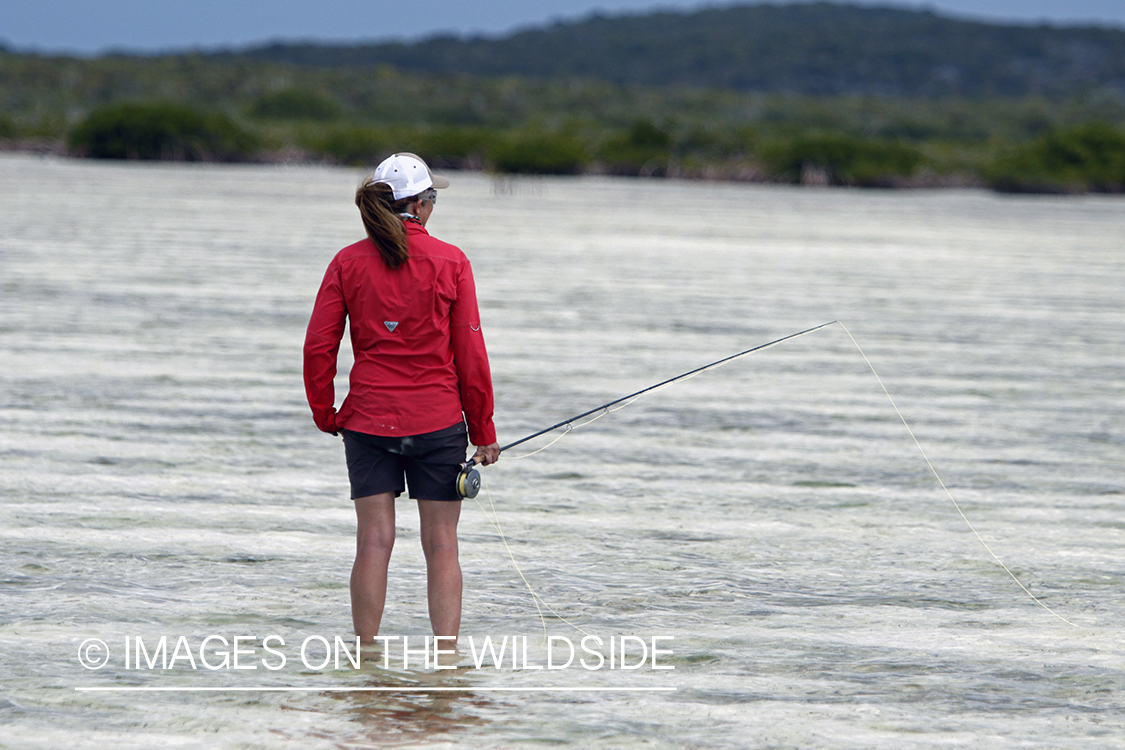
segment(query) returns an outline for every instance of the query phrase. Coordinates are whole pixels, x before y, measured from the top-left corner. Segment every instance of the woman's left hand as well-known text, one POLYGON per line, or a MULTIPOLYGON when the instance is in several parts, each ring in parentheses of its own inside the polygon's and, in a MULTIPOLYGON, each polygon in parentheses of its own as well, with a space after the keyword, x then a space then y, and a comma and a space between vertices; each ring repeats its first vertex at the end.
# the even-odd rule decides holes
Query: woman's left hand
POLYGON ((478 446, 476 452, 473 457, 474 462, 480 465, 485 466, 496 463, 499 459, 500 455, 500 447, 498 443, 494 443, 486 446, 478 446))

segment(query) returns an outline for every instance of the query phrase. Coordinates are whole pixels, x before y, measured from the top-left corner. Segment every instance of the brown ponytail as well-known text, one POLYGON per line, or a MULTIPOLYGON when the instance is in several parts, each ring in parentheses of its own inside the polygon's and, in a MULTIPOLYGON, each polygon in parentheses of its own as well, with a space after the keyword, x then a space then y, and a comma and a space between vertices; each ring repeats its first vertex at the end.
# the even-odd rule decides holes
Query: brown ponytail
POLYGON ((355 201, 368 236, 376 247, 387 266, 393 270, 402 266, 409 258, 406 235, 402 220, 398 214, 404 211, 413 199, 407 198, 395 202, 391 187, 383 182, 371 182, 369 177, 364 180, 357 189, 355 201))

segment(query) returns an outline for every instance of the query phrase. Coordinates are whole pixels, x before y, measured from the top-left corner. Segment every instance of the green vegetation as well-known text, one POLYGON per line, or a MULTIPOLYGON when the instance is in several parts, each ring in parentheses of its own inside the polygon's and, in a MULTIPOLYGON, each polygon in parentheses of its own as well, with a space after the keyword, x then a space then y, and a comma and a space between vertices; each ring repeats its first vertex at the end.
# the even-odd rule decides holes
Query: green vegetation
POLYGON ((279 45, 240 53, 74 58, 0 52, 0 138, 18 145, 69 144, 70 153, 107 158, 208 160, 299 159, 370 167, 392 150, 416 151, 439 169, 476 169, 522 173, 604 174, 863 186, 988 185, 1000 190, 1125 191, 1119 168, 1125 129, 1125 97, 1115 88, 1124 78, 1125 32, 989 26, 939 18, 928 13, 809 4, 590 19, 492 40, 433 39, 410 45, 335 48, 279 45), (968 81, 983 75, 980 61, 959 48, 975 39, 1009 81, 974 89, 929 85, 942 76, 968 81), (508 75, 514 64, 532 53, 561 68, 508 75), (597 55, 613 34, 634 44, 626 60, 618 50, 610 63, 597 55), (459 58, 474 75, 441 71, 441 49, 459 58), (807 59, 762 37, 763 29, 809 53, 807 59), (748 18, 755 19, 754 44, 736 39, 748 18), (1066 67, 1075 50, 1091 53, 1088 64, 1066 67), (645 34, 665 45, 654 63, 645 34), (389 64, 414 65, 428 59, 432 72, 412 71, 389 64), (372 48, 404 57, 373 61, 372 48), (833 64, 843 77, 834 83, 823 77, 833 64), (799 45, 787 28, 798 21, 799 45), (693 41, 674 41, 693 28, 693 41), (690 70, 710 83, 698 86, 690 70))
POLYGON ((985 169, 986 178, 994 189, 1007 192, 1125 192, 1125 133, 1100 122, 1064 130, 1053 130, 1032 142, 1014 149, 991 162, 985 169))
POLYGON ((337 119, 343 115, 343 109, 339 103, 321 93, 297 88, 287 88, 263 94, 256 99, 251 108, 251 116, 267 119, 328 121, 337 119))
POLYGON ((70 145, 77 152, 93 158, 192 161, 240 161, 251 158, 259 142, 222 114, 206 114, 190 107, 168 103, 131 103, 127 102, 100 107, 75 126, 70 135, 70 145))
MULTIPOLYGON (((671 151, 674 144, 673 136, 664 128, 648 119, 638 119, 626 129, 609 136, 598 152, 599 159, 610 173, 629 175, 660 176, 666 175, 671 161, 671 151)), ((684 143, 683 152, 693 153, 697 144, 693 143, 684 143)))
POLYGON ((514 133, 501 140, 491 151, 490 157, 497 171, 512 173, 537 174, 575 174, 580 172, 590 159, 581 140, 569 134, 531 131, 514 133))
POLYGON ((485 128, 447 126, 434 128, 422 126, 414 127, 399 125, 377 128, 354 124, 347 124, 314 131, 300 138, 300 145, 310 153, 333 162, 355 166, 374 165, 393 150, 406 150, 422 155, 433 167, 450 169, 481 169, 494 163, 494 155, 501 144, 501 134, 485 128))
POLYGON ((778 179, 810 184, 851 185, 869 187, 888 187, 909 181, 926 159, 920 151, 897 141, 868 139, 840 134, 806 135, 776 144, 763 153, 763 158, 778 179))
POLYGON ((355 166, 369 164, 374 165, 387 154, 399 148, 394 137, 391 133, 354 125, 348 125, 317 133, 304 139, 303 144, 310 152, 326 157, 337 163, 355 166))
POLYGON ((223 53, 216 58, 288 64, 308 68, 356 69, 386 64, 411 72, 434 74, 464 73, 484 77, 519 75, 544 80, 601 80, 624 86, 691 86, 760 93, 771 92, 819 96, 870 95, 900 98, 1066 96, 1075 91, 1118 90, 1125 77, 1125 29, 1007 25, 978 22, 894 7, 861 7, 825 2, 728 6, 632 15, 594 15, 576 22, 562 22, 523 31, 499 39, 440 36, 413 43, 346 45, 274 44, 238 53, 223 53))

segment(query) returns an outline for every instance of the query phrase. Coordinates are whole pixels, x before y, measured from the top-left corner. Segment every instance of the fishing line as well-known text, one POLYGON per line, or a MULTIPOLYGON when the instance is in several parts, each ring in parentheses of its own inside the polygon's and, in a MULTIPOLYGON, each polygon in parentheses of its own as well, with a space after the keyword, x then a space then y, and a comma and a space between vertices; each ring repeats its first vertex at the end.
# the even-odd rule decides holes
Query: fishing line
POLYGON ((1072 627, 1079 627, 1055 611, 1037 597, 1026 587, 994 552, 975 528, 961 508, 934 467, 911 428, 884 384, 868 357, 847 328, 842 322, 836 321, 849 337, 865 361, 902 422, 936 480, 966 524, 984 548, 996 562, 1016 583, 1031 599, 1042 607, 1048 612, 1072 627))
POLYGON ((531 595, 541 621, 545 641, 548 636, 546 622, 541 608, 545 608, 557 618, 586 635, 591 634, 561 615, 555 610, 536 592, 527 579, 517 562, 499 522, 499 516, 489 490, 486 485, 484 488, 492 511, 491 516, 477 498, 473 498, 487 519, 494 525, 509 556, 513 566, 531 595))
MULTIPOLYGON (((499 448, 501 452, 558 429, 565 430, 550 442, 536 450, 522 455, 508 458, 512 460, 529 457, 546 450, 572 431, 590 424, 608 414, 626 407, 642 396, 662 390, 677 382, 692 378, 706 371, 717 368, 749 354, 769 348, 790 339, 805 335, 830 325, 836 320, 785 336, 694 369, 582 413, 499 448), (595 414, 587 421, 576 424, 576 421, 595 414)), ((546 640, 547 630, 543 608, 565 623, 586 635, 591 635, 582 628, 561 615, 555 610, 535 591, 519 566, 499 522, 499 516, 490 492, 483 482, 474 460, 470 459, 463 466, 457 478, 457 491, 462 497, 474 499, 484 515, 494 526, 508 554, 513 566, 531 595, 541 621, 546 640), (482 486, 487 494, 492 511, 491 516, 477 497, 482 486)))
POLYGON ((545 639, 547 635, 545 619, 539 603, 541 599, 531 586, 515 559, 506 537, 499 523, 498 517, 490 491, 485 487, 493 513, 491 517, 478 498, 474 494, 473 499, 489 521, 493 524, 509 556, 513 566, 531 595, 533 603, 536 607, 543 626, 545 639))
MULTIPOLYGON (((531 452, 509 458, 514 460, 531 456, 546 450, 571 432, 633 403, 641 396, 661 390, 674 384, 753 353, 834 324, 840 325, 870 369, 936 480, 963 520, 987 552, 1028 597, 1052 615, 1073 627, 1080 627, 1054 610, 1031 592, 1015 575, 991 548, 970 521, 940 476, 870 360, 849 330, 842 322, 834 320, 749 349, 681 374, 567 419, 508 444, 500 449, 501 453, 535 438, 559 429, 565 430, 547 444, 531 452), (584 422, 576 422, 592 415, 597 415, 584 422)), ((582 632, 587 632, 557 613, 536 593, 519 567, 500 525, 498 515, 490 493, 486 489, 492 509, 491 517, 478 500, 478 505, 495 527, 501 538, 513 565, 531 594, 546 633, 546 624, 542 610, 543 606, 561 620, 582 632)), ((482 485, 479 471, 474 468, 475 460, 469 459, 457 480, 457 489, 462 496, 475 499, 482 485)))
MULTIPOLYGON (((578 424, 573 424, 569 422, 563 427, 563 432, 548 443, 537 449, 527 453, 516 456, 509 456, 507 460, 516 460, 533 456, 547 449, 555 444, 572 431, 579 429, 586 426, 611 413, 621 409, 635 402, 639 396, 619 404, 612 408, 604 408, 600 413, 586 421, 578 424)), ((655 389, 651 392, 665 388, 671 384, 665 384, 659 389, 655 389)), ((684 376, 684 380, 694 376, 696 373, 690 376, 684 376)))

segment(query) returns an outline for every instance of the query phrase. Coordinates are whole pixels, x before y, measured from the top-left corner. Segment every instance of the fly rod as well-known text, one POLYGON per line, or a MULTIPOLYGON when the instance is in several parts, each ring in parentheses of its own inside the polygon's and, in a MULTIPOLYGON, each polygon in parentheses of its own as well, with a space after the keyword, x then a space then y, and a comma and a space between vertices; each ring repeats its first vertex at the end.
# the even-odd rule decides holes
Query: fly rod
MULTIPOLYGON (((833 320, 774 340, 748 349, 686 372, 599 406, 540 430, 499 448, 500 453, 540 436, 563 427, 571 428, 574 422, 590 415, 607 410, 611 407, 634 398, 763 349, 776 345, 787 340, 802 336, 838 322, 833 320)), ((481 481, 479 472, 475 467, 475 460, 469 459, 463 466, 457 478, 457 490, 460 496, 473 499, 479 492, 481 481)))

